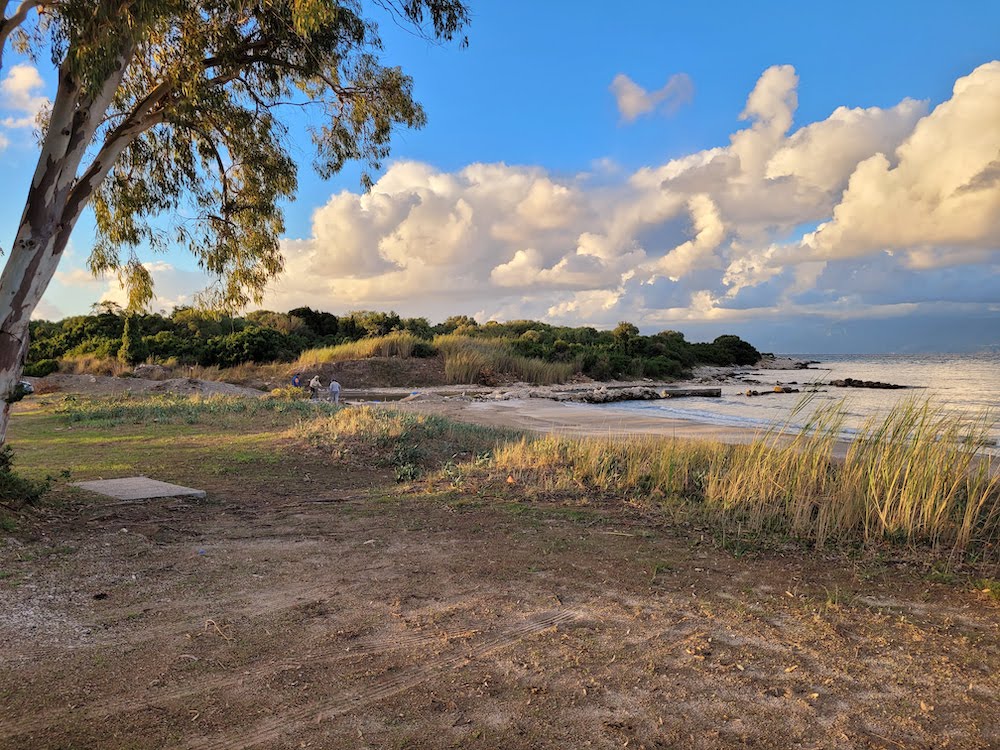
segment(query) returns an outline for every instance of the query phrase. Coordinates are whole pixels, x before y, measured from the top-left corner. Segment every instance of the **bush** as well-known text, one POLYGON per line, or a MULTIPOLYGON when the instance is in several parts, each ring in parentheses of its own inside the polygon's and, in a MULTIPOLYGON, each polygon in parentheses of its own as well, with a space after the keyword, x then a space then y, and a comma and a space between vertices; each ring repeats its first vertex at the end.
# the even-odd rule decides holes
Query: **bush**
POLYGON ((35 504, 50 487, 50 481, 37 481, 18 476, 13 470, 14 453, 10 445, 4 445, 0 450, 0 503, 15 508, 28 504, 35 504))
POLYGON ((145 360, 148 355, 148 351, 144 346, 138 322, 134 316, 129 316, 125 322, 120 347, 117 353, 118 359, 129 365, 135 365, 145 360))
POLYGON ((427 341, 419 340, 413 346, 412 357, 427 358, 436 356, 437 351, 433 345, 427 341))
POLYGON ((23 370, 23 375, 30 377, 36 377, 38 378, 45 377, 59 370, 59 365, 57 361, 53 359, 43 359, 33 363, 26 364, 23 370))
POLYGON ((287 335, 273 329, 249 326, 243 330, 235 333, 210 338, 201 357, 201 364, 206 366, 216 364, 223 367, 229 367, 249 362, 288 361, 295 353, 295 348, 287 335))

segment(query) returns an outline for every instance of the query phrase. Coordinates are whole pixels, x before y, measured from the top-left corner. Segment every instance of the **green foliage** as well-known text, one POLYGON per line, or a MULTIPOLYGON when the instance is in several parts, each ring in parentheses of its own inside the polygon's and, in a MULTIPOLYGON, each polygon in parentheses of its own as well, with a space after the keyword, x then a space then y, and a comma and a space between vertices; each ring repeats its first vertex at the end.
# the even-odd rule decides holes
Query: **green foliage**
POLYGON ((24 505, 37 503, 50 487, 50 481, 36 481, 22 477, 15 473, 13 469, 14 454, 10 445, 4 445, 0 450, 0 503, 9 507, 18 508, 24 505))
POLYGON ((119 360, 129 365, 135 365, 145 360, 149 354, 143 342, 138 322, 132 314, 126 318, 122 336, 122 342, 117 354, 119 360))
POLYGON ((721 336, 711 343, 688 343, 680 333, 671 330, 644 337, 633 324, 622 322, 614 331, 554 326, 538 321, 525 320, 479 325, 468 316, 454 316, 435 326, 423 318, 401 318, 396 312, 356 311, 340 316, 302 306, 284 314, 260 309, 239 317, 188 307, 177 307, 169 314, 132 314, 127 319, 120 308, 102 306, 96 315, 71 317, 63 321, 32 321, 29 366, 42 360, 88 356, 104 359, 120 353, 126 332, 143 331, 134 356, 136 361, 150 357, 153 361, 228 367, 250 362, 298 361, 300 366, 371 357, 422 357, 443 356, 448 377, 452 382, 492 384, 509 378, 541 383, 563 382, 579 371, 598 380, 636 377, 679 378, 697 364, 739 365, 756 363, 760 355, 754 347, 735 336, 721 336))
POLYGON ((199 363, 203 365, 218 365, 224 367, 229 367, 248 362, 262 363, 276 361, 289 361, 295 356, 296 350, 294 343, 289 340, 289 336, 273 329, 252 325, 238 332, 210 338, 206 344, 199 363))
POLYGON ((401 127, 422 127, 427 118, 413 96, 413 80, 398 67, 385 64, 379 21, 403 26, 432 42, 459 39, 470 17, 462 0, 272 0, 265 2, 218 0, 105 2, 64 0, 22 3, 26 11, 41 7, 20 30, 19 47, 34 59, 50 58, 60 74, 42 149, 59 155, 75 179, 73 191, 53 209, 56 222, 64 211, 69 231, 83 205, 91 203, 96 221, 96 242, 89 260, 91 270, 115 274, 129 293, 129 310, 142 309, 152 297, 152 278, 136 254, 136 248, 162 249, 177 242, 188 247, 215 282, 205 298, 221 308, 237 309, 260 297, 267 282, 283 269, 278 239, 284 229, 282 204, 295 196, 298 173, 287 122, 304 120, 314 146, 314 167, 323 178, 339 172, 349 160, 363 162, 362 184, 389 154, 391 137, 401 127), (93 156, 89 163, 78 163, 84 152, 93 156))
POLYGON ((24 375, 30 377, 44 377, 59 370, 58 362, 53 359, 44 359, 31 364, 26 365, 23 370, 24 375))

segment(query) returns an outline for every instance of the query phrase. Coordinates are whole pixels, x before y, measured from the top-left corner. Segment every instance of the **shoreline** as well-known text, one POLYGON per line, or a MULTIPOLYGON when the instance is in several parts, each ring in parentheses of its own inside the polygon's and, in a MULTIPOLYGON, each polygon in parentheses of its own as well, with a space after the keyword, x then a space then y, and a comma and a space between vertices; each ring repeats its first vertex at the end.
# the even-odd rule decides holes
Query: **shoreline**
MULTIPOLYGON (((429 400, 425 401, 371 402, 357 404, 436 416, 486 427, 501 428, 568 437, 589 438, 654 437, 673 439, 717 442, 731 444, 746 444, 762 437, 767 431, 763 428, 723 425, 694 420, 660 416, 646 416, 625 408, 553 401, 545 399, 486 401, 429 400)), ((851 442, 843 439, 835 441, 833 455, 837 459, 845 458, 851 442)), ((792 432, 777 430, 778 441, 793 438, 792 432)))

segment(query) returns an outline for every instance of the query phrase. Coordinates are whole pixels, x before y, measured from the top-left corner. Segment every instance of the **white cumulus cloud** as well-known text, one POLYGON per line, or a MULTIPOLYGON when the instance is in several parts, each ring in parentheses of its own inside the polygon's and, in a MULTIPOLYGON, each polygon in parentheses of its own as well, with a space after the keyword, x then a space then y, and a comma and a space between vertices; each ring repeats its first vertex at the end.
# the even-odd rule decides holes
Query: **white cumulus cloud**
POLYGON ((49 105, 49 99, 39 93, 44 87, 44 82, 35 67, 29 64, 23 63, 11 67, 0 84, 0 111, 7 113, 0 120, 0 124, 7 128, 34 127, 38 113, 49 105))
POLYGON ((895 151, 884 150, 861 161, 854 169, 847 188, 830 219, 804 238, 803 247, 815 259, 841 259, 858 257, 885 250, 904 253, 915 267, 927 268, 989 260, 1000 248, 1000 62, 990 62, 955 82, 952 97, 919 121, 895 151))
MULTIPOLYGON (((340 191, 315 210, 309 236, 282 240, 287 271, 268 287, 264 305, 280 311, 303 305, 334 311, 371 307, 439 319, 458 313, 505 319, 530 317, 577 325, 611 325, 626 318, 647 329, 747 322, 798 316, 829 319, 906 314, 925 309, 986 309, 1000 297, 996 281, 1000 276, 1000 62, 992 62, 957 80, 951 98, 934 106, 908 98, 888 107, 837 106, 820 121, 796 123, 799 74, 788 64, 766 69, 755 84, 727 143, 629 172, 601 167, 575 175, 556 174, 540 166, 477 162, 451 172, 411 160, 392 164, 367 195, 340 191)), ((207 279, 163 263, 150 265, 158 297, 153 309, 188 302, 207 279)), ((638 116, 664 104, 672 94, 647 93, 625 79, 616 79, 624 98, 623 118, 638 116)), ((89 290, 92 283, 68 271, 56 282, 89 290)), ((123 300, 122 294, 109 287, 104 298, 123 300)))
MULTIPOLYGON (((604 326, 625 318, 655 326, 670 320, 733 321, 792 314, 858 315, 848 289, 830 287, 833 279, 850 280, 852 263, 877 253, 886 260, 879 286, 895 310, 908 301, 893 288, 893 273, 908 273, 924 304, 932 300, 932 284, 917 284, 923 270, 954 264, 969 271, 949 277, 948 299, 981 286, 982 273, 996 273, 1000 243, 1000 63, 990 63, 956 82, 953 97, 928 113, 928 103, 907 99, 887 108, 837 106, 827 118, 795 127, 799 79, 791 65, 774 66, 763 73, 746 100, 739 127, 724 145, 643 167, 609 182, 608 170, 560 177, 538 166, 476 163, 450 173, 415 161, 391 166, 368 195, 340 192, 315 212, 311 236, 283 242, 288 272, 270 288, 266 303, 278 310, 305 304, 327 309, 396 307, 402 313, 441 317, 458 312, 501 317, 534 317, 604 326)), ((628 103, 622 115, 645 113, 650 97, 619 81, 628 103)), ((871 290, 857 303, 874 313, 885 307, 871 290)))

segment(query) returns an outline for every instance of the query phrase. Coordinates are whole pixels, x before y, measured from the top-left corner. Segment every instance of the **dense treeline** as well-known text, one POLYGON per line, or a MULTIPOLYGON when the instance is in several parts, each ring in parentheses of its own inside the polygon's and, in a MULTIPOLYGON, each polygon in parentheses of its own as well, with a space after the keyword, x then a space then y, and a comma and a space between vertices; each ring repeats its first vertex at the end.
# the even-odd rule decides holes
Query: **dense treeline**
POLYGON ((575 363, 583 373, 598 379, 626 376, 675 377, 697 364, 753 364, 761 356, 754 347, 735 336, 720 336, 710 343, 690 343, 677 331, 665 331, 649 336, 640 335, 637 327, 625 321, 609 332, 589 327, 560 327, 529 320, 480 324, 468 316, 454 316, 434 326, 425 318, 402 318, 394 312, 358 311, 339 316, 302 306, 287 313, 255 311, 236 318, 187 307, 176 307, 171 314, 127 314, 114 303, 102 303, 89 315, 73 316, 57 322, 35 321, 31 323, 31 340, 26 375, 43 375, 56 369, 60 360, 78 357, 116 358, 131 365, 143 362, 228 367, 250 362, 289 362, 308 350, 406 331, 424 342, 413 349, 414 356, 435 356, 434 336, 456 334, 476 339, 504 340, 517 355, 549 362, 575 363))

